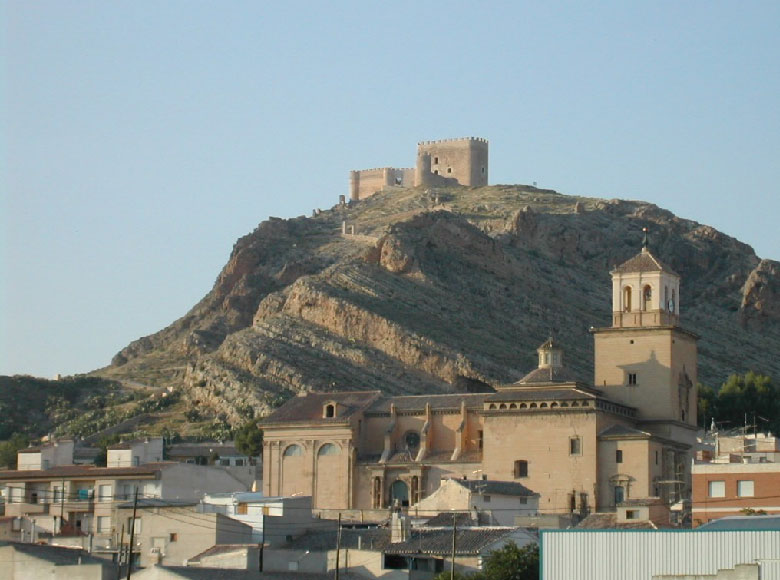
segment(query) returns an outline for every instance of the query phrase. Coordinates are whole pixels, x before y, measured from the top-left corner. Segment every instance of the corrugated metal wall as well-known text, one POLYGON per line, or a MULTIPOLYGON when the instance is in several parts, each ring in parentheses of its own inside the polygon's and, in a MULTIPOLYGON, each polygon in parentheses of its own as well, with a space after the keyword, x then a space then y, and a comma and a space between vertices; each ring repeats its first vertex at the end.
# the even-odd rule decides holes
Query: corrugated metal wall
POLYGON ((541 580, 650 580, 656 574, 715 574, 722 569, 732 569, 736 564, 760 562, 762 580, 780 580, 780 531, 669 531, 661 530, 559 531, 542 531, 541 580))

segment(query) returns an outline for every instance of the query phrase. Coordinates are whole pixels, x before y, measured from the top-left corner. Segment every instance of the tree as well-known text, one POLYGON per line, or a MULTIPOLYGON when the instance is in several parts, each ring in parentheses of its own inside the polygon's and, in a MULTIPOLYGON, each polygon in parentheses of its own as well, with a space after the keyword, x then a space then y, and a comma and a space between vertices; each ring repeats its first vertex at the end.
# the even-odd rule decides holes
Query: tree
POLYGON ((0 443, 0 466, 4 466, 8 469, 16 469, 17 465, 17 452, 21 449, 27 447, 29 441, 26 435, 18 433, 14 433, 9 440, 0 443))
POLYGON ((699 398, 699 413, 701 425, 706 428, 710 424, 703 424, 714 418, 716 422, 731 428, 737 427, 755 422, 758 430, 770 430, 775 433, 780 432, 780 385, 775 385, 770 377, 750 371, 744 375, 731 375, 718 391, 700 385, 699 398))
MULTIPOLYGON (((529 544, 521 548, 511 541, 501 548, 490 553, 484 560, 483 571, 468 575, 456 572, 455 576, 456 580, 537 580, 539 576, 539 549, 537 544, 529 544)), ((446 571, 437 575, 433 580, 450 580, 450 571, 446 571)))
POLYGON ((537 580, 539 576, 539 550, 537 544, 529 544, 521 548, 513 542, 509 542, 501 549, 491 552, 485 560, 482 573, 485 580, 537 580))
POLYGON ((253 420, 246 423, 237 431, 235 438, 236 449, 243 454, 249 457, 256 457, 262 454, 263 433, 257 422, 253 420))

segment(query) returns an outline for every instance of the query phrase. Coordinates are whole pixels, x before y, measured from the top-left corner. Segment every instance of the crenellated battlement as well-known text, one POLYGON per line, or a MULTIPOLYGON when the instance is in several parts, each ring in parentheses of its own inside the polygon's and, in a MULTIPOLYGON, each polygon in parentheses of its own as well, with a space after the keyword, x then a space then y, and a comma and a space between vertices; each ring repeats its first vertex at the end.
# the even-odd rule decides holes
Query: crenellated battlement
POLYGON ((485 186, 488 182, 488 139, 476 137, 456 138, 418 142, 416 164, 415 168, 405 168, 383 167, 350 171, 350 198, 354 201, 364 199, 378 192, 395 187, 428 186, 485 186))
POLYGON ((350 173, 363 173, 381 171, 387 170, 396 171, 414 171, 414 168, 407 168, 385 167, 377 167, 375 168, 371 168, 356 170, 351 170, 350 173))
POLYGON ((478 142, 488 144, 488 140, 484 138, 478 137, 464 137, 460 138, 453 138, 437 140, 428 141, 424 141, 418 142, 418 146, 422 146, 442 144, 448 143, 465 142, 478 142))

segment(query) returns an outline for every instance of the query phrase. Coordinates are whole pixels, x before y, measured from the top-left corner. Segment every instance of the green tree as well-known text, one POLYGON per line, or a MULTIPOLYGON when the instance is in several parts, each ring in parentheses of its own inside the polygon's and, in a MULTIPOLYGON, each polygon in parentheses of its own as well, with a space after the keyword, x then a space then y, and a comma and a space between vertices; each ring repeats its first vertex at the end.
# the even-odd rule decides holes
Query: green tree
POLYGON ((246 423, 238 429, 235 438, 236 449, 243 454, 252 457, 256 457, 262 454, 263 433, 257 422, 253 420, 246 423))
POLYGON ((520 548, 513 542, 509 542, 502 548, 490 553, 484 562, 482 574, 486 580, 537 580, 539 576, 539 550, 537 544, 529 544, 520 548))
MULTIPOLYGON (((456 580, 537 580, 539 576, 539 549, 537 544, 529 544, 521 548, 511 541, 501 548, 492 552, 484 559, 483 570, 474 574, 466 575, 456 572, 455 576, 456 580)), ((433 580, 450 580, 450 571, 446 571, 437 575, 433 580)))
POLYGON ((0 467, 3 466, 8 469, 16 469, 17 465, 17 452, 21 449, 27 447, 29 440, 26 435, 18 433, 14 433, 9 440, 0 443, 0 467))
POLYGON ((716 422, 729 428, 737 427, 755 421, 759 430, 770 430, 775 433, 780 432, 780 385, 775 385, 770 377, 750 371, 743 375, 731 375, 718 391, 705 387, 700 387, 699 396, 699 415, 702 427, 709 427, 709 422, 713 417, 716 422))

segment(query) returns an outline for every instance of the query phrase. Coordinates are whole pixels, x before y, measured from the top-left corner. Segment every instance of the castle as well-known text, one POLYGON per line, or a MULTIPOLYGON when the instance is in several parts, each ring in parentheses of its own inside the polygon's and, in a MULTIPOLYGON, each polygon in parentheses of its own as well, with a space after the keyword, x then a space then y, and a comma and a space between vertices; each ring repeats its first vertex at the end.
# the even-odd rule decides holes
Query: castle
POLYGON ((355 201, 367 198, 376 193, 394 187, 463 185, 464 186, 485 186, 488 182, 488 141, 482 138, 469 137, 434 141, 418 142, 416 168, 397 168, 389 167, 350 171, 350 200, 355 201))
MULTIPOLYGON (((549 339, 538 348, 538 366, 517 383, 496 386, 494 392, 388 397, 377 391, 308 393, 290 400, 264 420, 264 494, 269 495, 311 495, 318 510, 361 510, 361 516, 384 518, 382 510, 397 503, 410 509, 435 492, 446 478, 520 483, 539 496, 539 513, 583 515, 593 510, 613 510, 629 501, 664 502, 670 504, 690 495, 691 461, 696 432, 697 336, 679 325, 679 276, 651 253, 645 244, 641 252, 612 271, 612 326, 590 330, 595 340, 594 383, 581 382, 566 368, 560 341, 549 339)), ((423 155, 438 153, 421 146, 423 155)))

